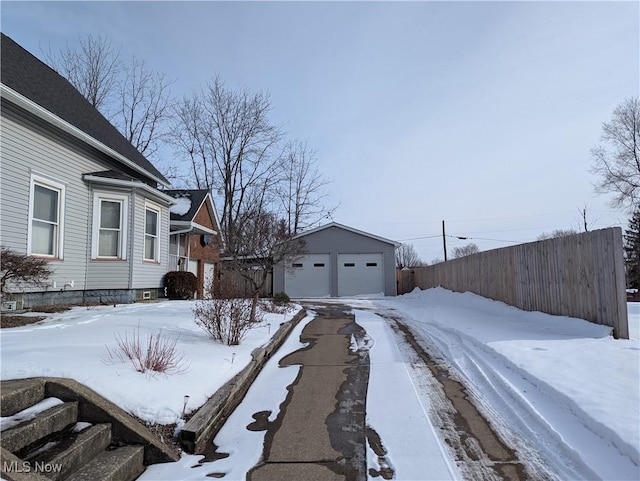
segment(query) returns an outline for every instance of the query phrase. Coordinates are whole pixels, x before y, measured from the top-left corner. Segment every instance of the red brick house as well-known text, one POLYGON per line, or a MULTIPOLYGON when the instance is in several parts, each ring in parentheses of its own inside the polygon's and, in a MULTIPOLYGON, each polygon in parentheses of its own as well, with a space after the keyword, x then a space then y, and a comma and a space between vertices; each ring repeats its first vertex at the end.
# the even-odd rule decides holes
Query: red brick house
POLYGON ((216 277, 222 244, 222 239, 219 222, 211 192, 207 190, 169 190, 164 192, 176 199, 177 203, 170 208, 170 238, 169 255, 170 271, 189 271, 195 274, 198 280, 197 298, 207 297, 206 293, 216 277))

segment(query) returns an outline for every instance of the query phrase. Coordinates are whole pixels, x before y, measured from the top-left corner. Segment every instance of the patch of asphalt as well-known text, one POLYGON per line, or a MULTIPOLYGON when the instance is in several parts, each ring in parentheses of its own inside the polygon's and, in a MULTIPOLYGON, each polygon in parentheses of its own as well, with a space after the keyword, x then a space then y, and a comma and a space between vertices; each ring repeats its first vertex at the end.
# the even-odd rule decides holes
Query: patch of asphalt
MULTIPOLYGON (((318 336, 336 336, 342 339, 346 350, 352 337, 361 344, 366 336, 364 329, 356 323, 350 307, 334 304, 318 305, 314 304, 313 309, 319 322, 334 320, 341 320, 343 325, 337 331, 319 334, 322 329, 310 334, 304 331, 300 339, 308 345, 282 359, 281 364, 285 365, 291 362, 302 363, 297 379, 287 388, 288 393, 275 420, 271 422, 266 421, 268 413, 254 413, 255 422, 249 425, 247 429, 266 429, 263 453, 263 462, 248 473, 248 479, 272 479, 273 474, 266 469, 283 474, 295 464, 301 465, 298 469, 303 469, 302 463, 309 469, 314 465, 317 473, 334 473, 326 478, 336 476, 347 481, 367 481, 365 415, 366 417, 366 397, 369 375, 369 360, 368 351, 344 352, 346 361, 341 360, 334 365, 331 361, 326 364, 316 364, 311 360, 316 359, 311 352, 320 341, 318 336), (272 460, 272 448, 276 437, 285 423, 290 422, 286 418, 297 387, 303 384, 302 379, 323 368, 338 369, 344 379, 333 396, 335 400, 333 408, 324 421, 330 447, 336 454, 332 459, 321 456, 314 460, 296 461, 293 456, 289 462, 280 458, 272 460)), ((309 440, 318 435, 308 432, 309 440)), ((305 426, 297 427, 304 430, 305 426)))

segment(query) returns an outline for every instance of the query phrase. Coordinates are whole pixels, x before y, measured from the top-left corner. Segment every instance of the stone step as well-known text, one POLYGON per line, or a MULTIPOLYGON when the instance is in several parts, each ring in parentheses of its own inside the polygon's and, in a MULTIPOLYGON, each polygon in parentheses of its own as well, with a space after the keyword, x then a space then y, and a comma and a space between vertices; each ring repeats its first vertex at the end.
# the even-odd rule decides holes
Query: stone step
POLYGON ((45 382, 41 379, 22 379, 18 380, 10 380, 2 382, 2 388, 0 392, 0 416, 4 417, 11 416, 23 410, 36 404, 44 399, 45 395, 45 382))
POLYGON ((63 479, 81 467, 108 447, 111 441, 111 424, 98 424, 85 429, 78 433, 74 433, 72 429, 63 431, 59 438, 54 440, 56 445, 35 455, 28 455, 23 458, 33 466, 38 466, 48 469, 46 476, 55 481, 63 479))
POLYGON ((54 406, 39 413, 35 418, 3 431, 0 441, 2 447, 15 454, 20 456, 32 446, 41 441, 77 422, 78 402, 69 402, 54 406))
POLYGON ((118 448, 104 451, 99 454, 77 471, 67 478, 67 481, 132 481, 141 475, 145 468, 143 463, 144 455, 144 450, 143 446, 137 445, 129 445, 118 448))

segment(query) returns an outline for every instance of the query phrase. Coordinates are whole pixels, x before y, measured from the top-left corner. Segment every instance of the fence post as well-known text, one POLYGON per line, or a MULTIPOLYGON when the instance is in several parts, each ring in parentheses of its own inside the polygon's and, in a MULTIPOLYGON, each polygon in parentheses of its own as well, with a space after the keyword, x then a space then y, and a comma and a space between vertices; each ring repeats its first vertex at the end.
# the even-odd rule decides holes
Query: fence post
POLYGON ((627 302, 626 293, 626 278, 625 273, 623 252, 622 229, 616 226, 612 231, 614 250, 613 248, 614 260, 613 258, 614 270, 615 289, 617 297, 616 300, 616 305, 614 309, 614 337, 618 339, 629 339, 627 302))

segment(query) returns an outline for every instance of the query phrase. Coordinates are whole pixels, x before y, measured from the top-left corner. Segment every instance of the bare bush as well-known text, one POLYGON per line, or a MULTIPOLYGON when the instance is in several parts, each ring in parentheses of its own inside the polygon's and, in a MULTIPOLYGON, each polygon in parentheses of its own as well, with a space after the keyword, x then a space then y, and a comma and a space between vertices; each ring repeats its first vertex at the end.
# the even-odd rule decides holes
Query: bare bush
POLYGON ((141 340, 139 325, 132 335, 125 333, 124 337, 119 333, 114 335, 117 345, 115 349, 107 347, 108 359, 103 362, 112 364, 116 359, 122 362, 130 362, 137 372, 145 373, 149 371, 168 374, 179 374, 188 371, 189 366, 184 359, 184 355, 179 353, 176 349, 177 339, 170 339, 164 336, 161 331, 148 335, 146 343, 141 340))
POLYGON ((255 321, 251 321, 251 310, 252 304, 250 299, 220 297, 198 302, 194 309, 195 321, 198 326, 208 333, 210 337, 229 346, 235 345, 239 345, 249 330, 258 325, 262 322, 262 316, 257 313, 255 321))

